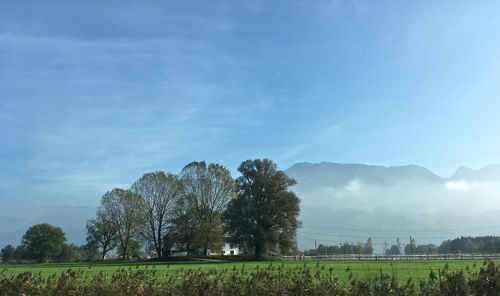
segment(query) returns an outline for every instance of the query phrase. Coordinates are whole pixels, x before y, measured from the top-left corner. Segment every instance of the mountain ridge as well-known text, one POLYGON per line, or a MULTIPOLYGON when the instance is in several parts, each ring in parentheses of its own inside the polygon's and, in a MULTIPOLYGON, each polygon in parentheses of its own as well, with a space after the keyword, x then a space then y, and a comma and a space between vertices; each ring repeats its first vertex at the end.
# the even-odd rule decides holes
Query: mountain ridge
POLYGON ((499 225, 498 214, 500 210, 499 204, 500 182, 500 165, 491 165, 475 170, 461 167, 449 177, 440 177, 424 167, 416 165, 391 166, 345 163, 323 162, 319 163, 300 162, 283 171, 298 182, 292 189, 301 200, 301 219, 304 230, 298 230, 298 240, 301 245, 311 247, 314 240, 322 240, 334 245, 344 241, 355 241, 362 237, 371 237, 379 248, 385 240, 394 241, 398 237, 416 237, 419 243, 439 243, 446 239, 463 235, 496 235, 500 234, 492 225, 499 225), (337 230, 328 231, 317 226, 334 226, 337 230), (416 232, 411 228, 430 229, 426 232, 416 232), (355 227, 361 230, 354 234, 349 230, 355 227), (394 230, 402 228, 408 229, 404 231, 394 230), (454 232, 447 229, 459 229, 454 232))
MULTIPOLYGON (((302 172, 317 174, 319 169, 324 173, 328 173, 332 175, 336 175, 334 171, 342 171, 346 172, 353 178, 357 178, 356 173, 380 174, 380 173, 393 174, 389 179, 413 178, 435 182, 438 181, 444 182, 452 180, 483 181, 500 180, 500 165, 496 164, 487 165, 478 169, 472 169, 461 165, 450 177, 441 177, 425 167, 413 164, 391 166, 375 165, 359 163, 348 163, 326 162, 312 163, 314 162, 298 162, 283 171, 292 175, 302 172)), ((386 176, 385 180, 388 181, 386 176)))

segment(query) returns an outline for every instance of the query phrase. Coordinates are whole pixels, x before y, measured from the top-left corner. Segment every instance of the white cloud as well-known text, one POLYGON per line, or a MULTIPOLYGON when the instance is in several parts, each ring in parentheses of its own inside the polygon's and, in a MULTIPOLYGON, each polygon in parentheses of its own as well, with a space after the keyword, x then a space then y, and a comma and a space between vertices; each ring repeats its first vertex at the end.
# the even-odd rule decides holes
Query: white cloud
POLYGON ((445 185, 446 189, 454 191, 462 191, 460 192, 466 191, 470 189, 470 183, 464 180, 459 180, 461 181, 449 181, 445 183, 445 185))
POLYGON ((361 188, 361 181, 358 179, 353 179, 348 182, 344 188, 348 192, 356 194, 360 192, 361 188))

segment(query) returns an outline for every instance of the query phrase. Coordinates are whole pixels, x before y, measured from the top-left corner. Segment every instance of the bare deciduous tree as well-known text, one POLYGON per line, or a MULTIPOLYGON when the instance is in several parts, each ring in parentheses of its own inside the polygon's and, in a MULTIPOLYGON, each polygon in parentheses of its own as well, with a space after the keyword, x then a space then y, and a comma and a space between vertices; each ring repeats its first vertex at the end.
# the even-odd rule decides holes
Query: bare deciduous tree
POLYGON ((132 185, 132 191, 141 196, 140 210, 142 218, 141 225, 141 233, 146 240, 153 245, 159 258, 163 257, 163 240, 167 233, 175 213, 175 208, 182 192, 182 186, 177 176, 172 174, 160 171, 145 174, 132 185))
POLYGON ((101 251, 101 260, 104 260, 106 253, 115 248, 116 247, 117 233, 118 229, 117 225, 111 218, 104 210, 100 208, 97 213, 97 217, 88 221, 86 225, 87 231, 87 240, 89 244, 93 244, 97 246, 101 251))
POLYGON ((119 247, 122 251, 122 259, 126 259, 129 258, 130 252, 130 245, 131 241, 137 238, 139 233, 140 211, 141 197, 131 191, 115 188, 104 195, 101 200, 101 208, 105 214, 109 216, 112 222, 116 224, 118 241, 119 247))

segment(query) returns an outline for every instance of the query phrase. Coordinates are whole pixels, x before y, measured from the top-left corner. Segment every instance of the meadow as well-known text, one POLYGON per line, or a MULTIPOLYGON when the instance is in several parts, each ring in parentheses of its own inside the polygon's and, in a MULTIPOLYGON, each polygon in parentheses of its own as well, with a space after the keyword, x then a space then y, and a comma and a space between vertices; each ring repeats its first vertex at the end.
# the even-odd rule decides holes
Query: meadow
POLYGON ((261 269, 275 269, 281 266, 284 270, 289 270, 306 267, 312 272, 330 273, 341 281, 345 281, 350 277, 364 279, 382 274, 394 275, 400 283, 410 280, 424 280, 428 278, 431 271, 437 272, 441 270, 456 271, 464 270, 477 271, 485 262, 481 260, 428 260, 396 261, 366 261, 344 260, 342 261, 265 261, 211 262, 131 262, 127 263, 119 262, 101 262, 55 263, 23 264, 0 264, 0 270, 5 269, 6 274, 15 275, 28 271, 46 277, 59 274, 70 269, 76 271, 81 271, 86 274, 91 275, 102 273, 110 275, 120 269, 142 270, 153 269, 158 276, 162 276, 176 273, 180 271, 230 271, 234 269, 243 270, 250 272, 261 269))
POLYGON ((71 295, 75 296, 126 295, 148 296, 155 295, 186 296, 196 295, 211 296, 264 295, 277 296, 302 295, 385 296, 390 295, 411 296, 426 295, 430 296, 447 295, 497 295, 500 288, 500 268, 495 262, 467 261, 329 261, 307 262, 293 261, 271 262, 264 262, 156 263, 119 263, 6 265, 0 271, 0 296, 23 295, 71 295))

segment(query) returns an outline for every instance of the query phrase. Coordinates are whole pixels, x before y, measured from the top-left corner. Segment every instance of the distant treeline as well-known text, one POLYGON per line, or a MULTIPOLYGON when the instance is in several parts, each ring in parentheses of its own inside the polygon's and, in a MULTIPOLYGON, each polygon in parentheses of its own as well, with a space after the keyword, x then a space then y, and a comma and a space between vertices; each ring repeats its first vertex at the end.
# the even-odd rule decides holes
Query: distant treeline
POLYGON ((481 237, 463 237, 445 241, 439 246, 438 253, 451 253, 455 252, 474 253, 500 253, 500 237, 494 236, 485 236, 481 237))
MULTIPOLYGON (((418 245, 414 239, 411 240, 410 244, 402 245, 399 239, 390 248, 385 241, 382 249, 382 253, 388 255, 426 255, 439 254, 462 253, 475 253, 479 254, 488 253, 500 253, 500 237, 494 236, 483 236, 479 237, 462 237, 445 241, 439 246, 432 244, 426 244, 418 245)), ((373 248, 371 238, 365 243, 360 242, 356 243, 345 242, 337 245, 318 245, 316 249, 311 249, 304 251, 304 255, 332 255, 355 254, 373 254, 373 248)))

